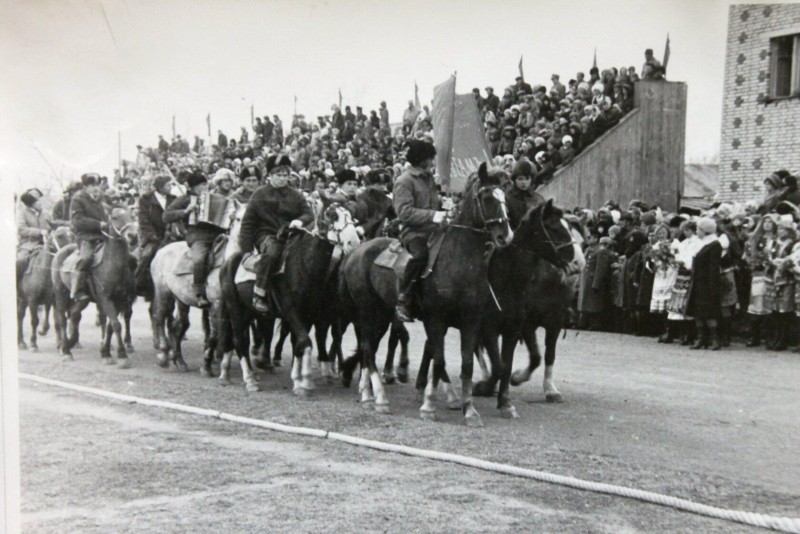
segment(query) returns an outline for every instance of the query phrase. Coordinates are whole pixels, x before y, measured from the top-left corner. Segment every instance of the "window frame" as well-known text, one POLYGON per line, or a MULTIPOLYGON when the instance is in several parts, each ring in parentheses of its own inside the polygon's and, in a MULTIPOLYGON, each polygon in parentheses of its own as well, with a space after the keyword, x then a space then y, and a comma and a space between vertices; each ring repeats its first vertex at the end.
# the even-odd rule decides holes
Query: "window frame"
POLYGON ((765 101, 767 103, 780 100, 786 100, 794 98, 800 98, 800 33, 797 28, 791 28, 779 33, 767 35, 769 39, 769 52, 770 58, 768 86, 765 101), (776 96, 778 79, 777 73, 778 69, 777 46, 778 48, 777 40, 792 38, 792 43, 790 59, 791 60, 789 76, 789 94, 776 96))

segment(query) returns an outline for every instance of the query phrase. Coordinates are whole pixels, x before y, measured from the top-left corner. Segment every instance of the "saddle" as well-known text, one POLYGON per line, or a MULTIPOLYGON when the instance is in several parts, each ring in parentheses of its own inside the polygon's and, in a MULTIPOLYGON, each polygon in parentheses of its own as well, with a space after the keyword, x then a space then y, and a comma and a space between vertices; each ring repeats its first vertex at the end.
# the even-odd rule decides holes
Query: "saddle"
POLYGON ((256 280, 260 261, 262 256, 261 254, 245 253, 234 277, 234 283, 237 284, 256 280))
POLYGON ((26 262, 25 267, 23 273, 25 275, 30 275, 33 271, 37 259, 39 254, 41 254, 44 249, 43 245, 37 245, 37 246, 29 250, 25 262, 26 262))
MULTIPOLYGON (((374 265, 394 270, 398 280, 402 280, 406 266, 411 256, 402 245, 399 240, 394 240, 389 246, 377 256, 373 263, 374 265)), ((446 231, 433 233, 428 241, 428 259, 426 267, 421 276, 423 279, 428 277, 433 271, 434 267, 439 255, 446 231)))
MULTIPOLYGON (((222 267, 224 259, 224 250, 227 243, 227 235, 223 234, 215 239, 208 254, 206 259, 209 272, 214 269, 222 267)), ((175 275, 187 275, 193 273, 193 264, 191 252, 191 247, 183 253, 174 270, 175 275)))

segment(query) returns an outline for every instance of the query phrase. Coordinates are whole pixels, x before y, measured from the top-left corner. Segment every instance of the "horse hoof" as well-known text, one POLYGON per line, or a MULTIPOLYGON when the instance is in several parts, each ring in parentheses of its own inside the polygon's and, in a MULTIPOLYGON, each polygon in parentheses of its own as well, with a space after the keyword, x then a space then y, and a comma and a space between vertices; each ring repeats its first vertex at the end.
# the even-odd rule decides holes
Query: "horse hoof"
POLYGON ((276 367, 281 367, 282 365, 281 360, 279 359, 273 359, 273 366, 276 367))
POLYGON ((298 397, 301 398, 310 398, 312 395, 312 391, 313 390, 302 387, 295 387, 293 390, 293 394, 298 397))
POLYGON ((126 351, 130 353, 136 352, 135 351, 134 347, 132 344, 128 343, 125 346, 126 351))
POLYGON ((419 414, 421 420, 426 421, 433 422, 437 420, 437 416, 435 411, 420 410, 419 414))
POLYGON ((169 359, 168 359, 166 354, 164 353, 159 353, 157 356, 157 362, 158 366, 165 369, 169 367, 169 359))
POLYGON ((390 403, 375 403, 375 411, 382 414, 391 414, 391 408, 389 404, 390 403))
POLYGON ((459 399, 453 399, 455 400, 448 401, 447 406, 448 410, 456 411, 457 410, 461 410, 463 406, 462 405, 462 401, 459 399))
POLYGON ((177 371, 181 373, 185 373, 189 372, 189 368, 186 363, 181 361, 182 362, 176 362, 175 365, 177 371))
POLYGON ((218 381, 219 386, 224 387, 232 385, 232 382, 229 377, 225 377, 219 376, 218 381))
POLYGON ((362 399, 359 401, 359 405, 363 408, 370 409, 372 408, 374 403, 374 399, 372 398, 368 398, 370 399, 362 399))
POLYGON ((118 361, 118 369, 128 369, 132 367, 132 364, 130 358, 124 357, 126 358, 119 358, 118 361))
POLYGON ((62 355, 62 362, 74 362, 74 358, 72 354, 66 354, 62 355))
POLYGON ((27 344, 24 342, 19 342, 18 345, 18 350, 27 350, 28 348, 27 344))
POLYGON ((38 335, 43 336, 44 336, 49 332, 49 328, 45 328, 38 331, 38 335))
POLYGON ((507 419, 519 419, 519 416, 514 406, 505 406, 500 409, 500 414, 502 418, 507 419))
POLYGON ((213 378, 214 376, 210 366, 206 367, 207 366, 204 366, 200 368, 200 375, 206 378, 213 378))
POLYGON ((405 384, 409 382, 409 376, 407 372, 400 369, 397 373, 397 381, 400 383, 405 384))
POLYGON ((37 345, 32 344, 30 347, 30 352, 34 353, 38 353, 39 351, 39 349, 37 345))
POLYGON ((415 390, 415 401, 421 404, 424 400, 424 388, 419 388, 415 390))
POLYGON ((79 342, 75 342, 75 345, 74 343, 73 348, 79 350, 83 349, 83 347, 81 343, 79 342))
POLYGON ((105 356, 101 358, 104 365, 115 365, 116 363, 116 361, 112 358, 109 356, 107 357, 105 356))
POLYGON ((529 376, 526 378, 524 374, 519 371, 512 372, 510 379, 510 385, 514 386, 518 386, 528 381, 529 380, 529 376))
POLYGON ((480 428, 484 426, 482 422, 481 418, 479 414, 475 413, 475 414, 465 417, 465 421, 467 426, 471 428, 480 428))
POLYGON ((259 385, 258 383, 254 381, 249 381, 251 382, 247 382, 245 387, 247 392, 258 392, 261 390, 259 385))
POLYGON ((551 403, 563 403, 564 401, 563 396, 559 393, 549 393, 545 395, 546 401, 546 402, 551 403))
POLYGON ((490 397, 494 395, 494 385, 487 381, 480 381, 475 384, 473 388, 473 395, 480 397, 490 397))
POLYGON ((383 380, 384 384, 389 385, 394 385, 397 379, 396 375, 392 372, 388 373, 384 373, 383 380))

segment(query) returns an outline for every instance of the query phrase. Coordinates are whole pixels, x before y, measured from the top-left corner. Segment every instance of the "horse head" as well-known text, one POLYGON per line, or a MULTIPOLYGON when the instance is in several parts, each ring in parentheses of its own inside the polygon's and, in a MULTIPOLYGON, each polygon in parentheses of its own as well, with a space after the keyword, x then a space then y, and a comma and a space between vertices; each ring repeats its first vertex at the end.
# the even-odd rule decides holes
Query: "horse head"
POLYGON ((560 268, 566 268, 576 256, 576 248, 571 231, 567 223, 563 218, 563 210, 553 205, 553 200, 551 199, 546 202, 531 209, 522 220, 517 230, 515 244, 519 244, 520 248, 534 252, 543 259, 560 268))
POLYGON ((74 243, 75 236, 68 226, 61 226, 50 232, 49 245, 49 249, 52 251, 58 251, 68 244, 74 243))
POLYGON ((485 230, 489 235, 492 243, 499 248, 504 247, 511 243, 514 233, 510 226, 504 193, 502 187, 506 179, 506 173, 500 169, 488 170, 485 162, 480 165, 477 175, 476 174, 468 181, 464 196, 459 206, 459 212, 453 221, 473 228, 485 230))
POLYGON ((326 207, 322 211, 317 219, 317 230, 320 236, 324 236, 328 241, 336 246, 340 246, 344 254, 348 254, 362 242, 356 228, 352 216, 349 211, 338 203, 334 202, 326 207))
POLYGON ((119 238, 124 239, 129 242, 128 236, 131 232, 136 230, 133 226, 137 224, 133 219, 129 209, 122 207, 113 207, 109 215, 109 229, 112 233, 106 236, 112 239, 119 238))

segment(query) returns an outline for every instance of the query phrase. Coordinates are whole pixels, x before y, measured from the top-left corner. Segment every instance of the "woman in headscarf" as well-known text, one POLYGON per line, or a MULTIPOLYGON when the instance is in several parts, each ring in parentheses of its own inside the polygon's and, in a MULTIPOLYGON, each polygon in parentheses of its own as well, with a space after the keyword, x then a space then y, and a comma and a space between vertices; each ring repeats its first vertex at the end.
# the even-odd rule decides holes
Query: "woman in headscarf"
POLYGON ((767 274, 771 260, 770 256, 777 233, 776 218, 773 214, 767 214, 760 220, 747 243, 745 253, 745 259, 751 272, 751 280, 749 300, 749 305, 747 311, 750 321, 750 337, 747 343, 747 347, 755 347, 760 345, 762 337, 762 329, 764 318, 771 313, 771 300, 770 296, 772 283, 767 274))
POLYGON ((772 320, 775 326, 776 335, 768 346, 770 350, 780 351, 787 348, 788 338, 791 332, 795 307, 794 297, 795 283, 790 256, 794 245, 797 239, 797 232, 795 224, 791 216, 782 216, 778 221, 778 235, 773 244, 771 266, 773 285, 772 320))
POLYGON ((662 343, 672 343, 676 336, 675 328, 670 328, 670 323, 667 319, 667 308, 671 295, 671 290, 677 276, 677 267, 674 262, 673 248, 671 244, 669 227, 664 224, 657 226, 653 234, 654 240, 646 264, 647 269, 654 273, 653 289, 650 304, 650 313, 661 317, 662 328, 664 331, 658 341, 662 343))
POLYGON ((720 280, 720 264, 722 253, 722 247, 716 235, 717 226, 715 221, 707 216, 697 221, 697 234, 701 248, 691 260, 691 280, 687 296, 687 302, 686 313, 694 317, 698 333, 698 339, 691 349, 711 348, 711 350, 720 350, 721 346, 718 334, 718 324, 721 314, 721 304, 722 290, 720 280))
POLYGON ((672 247, 674 258, 674 263, 678 271, 670 292, 670 299, 667 305, 668 314, 667 321, 677 337, 677 331, 682 331, 681 345, 691 345, 694 341, 694 331, 692 317, 686 314, 686 305, 691 278, 690 266, 692 258, 698 249, 699 242, 696 235, 696 223, 692 221, 685 221, 680 226, 680 233, 684 240, 673 240, 672 247))

